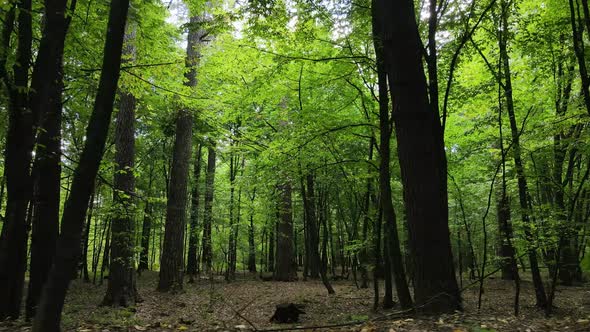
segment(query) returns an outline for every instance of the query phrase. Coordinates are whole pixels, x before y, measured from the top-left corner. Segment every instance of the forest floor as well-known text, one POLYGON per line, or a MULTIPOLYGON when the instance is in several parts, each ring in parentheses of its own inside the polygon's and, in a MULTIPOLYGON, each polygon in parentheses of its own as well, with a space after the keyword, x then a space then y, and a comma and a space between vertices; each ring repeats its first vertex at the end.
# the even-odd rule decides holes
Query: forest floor
MULTIPOLYGON (((64 331, 90 332, 131 331, 276 331, 293 329, 307 331, 360 331, 364 332, 441 331, 457 332, 464 331, 486 332, 495 331, 590 331, 590 285, 583 287, 560 287, 557 291, 555 302, 556 307, 554 316, 546 319, 542 312, 534 307, 534 296, 531 283, 523 280, 520 300, 522 313, 517 318, 513 316, 513 283, 496 279, 487 279, 481 310, 477 310, 478 286, 470 287, 463 292, 464 312, 436 317, 416 317, 400 314, 400 307, 376 312, 372 310, 373 294, 372 286, 367 289, 358 289, 351 279, 332 282, 337 294, 329 295, 319 280, 291 282, 263 282, 241 274, 236 282, 224 283, 221 278, 211 281, 204 279, 192 284, 185 284, 185 292, 181 294, 165 294, 156 291, 157 272, 146 272, 138 280, 138 287, 143 301, 132 309, 118 309, 97 306, 105 292, 106 284, 97 286, 77 280, 73 282, 67 298, 62 320, 64 331), (304 305, 304 313, 297 324, 274 324, 269 321, 274 312, 276 304, 291 302, 304 305)), ((21 321, 0 323, 0 331, 30 331, 30 325, 21 321)))

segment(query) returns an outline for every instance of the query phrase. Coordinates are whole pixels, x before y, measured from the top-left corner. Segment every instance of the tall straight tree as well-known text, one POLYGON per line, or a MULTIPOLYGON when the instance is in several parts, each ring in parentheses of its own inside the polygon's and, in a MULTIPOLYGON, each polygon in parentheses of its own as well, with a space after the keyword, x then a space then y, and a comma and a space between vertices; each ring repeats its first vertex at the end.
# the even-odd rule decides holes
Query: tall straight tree
POLYGON ((296 279, 296 270, 294 264, 293 235, 292 196, 291 184, 287 182, 279 186, 278 208, 279 222, 277 229, 277 240, 276 267, 274 273, 274 279, 278 281, 292 281, 296 279))
POLYGON ((191 197, 190 231, 189 240, 189 246, 187 262, 187 272, 189 276, 189 283, 194 282, 194 278, 198 271, 198 260, 197 260, 199 224, 199 198, 200 200, 199 182, 201 170, 202 148, 202 144, 199 144, 196 152, 193 176, 193 185, 191 197))
MULTIPOLYGON (((116 121, 115 138, 115 149, 114 198, 115 211, 112 222, 110 271, 107 290, 102 303, 104 305, 128 307, 135 305, 138 295, 136 285, 135 260, 134 254, 135 238, 135 221, 133 217, 135 188, 134 164, 135 154, 135 120, 136 98, 132 93, 121 88, 119 92, 119 110, 116 121)), ((129 22, 125 36, 124 61, 130 63, 135 59, 135 37, 136 31, 135 23, 129 22)))
MULTIPOLYGON (((178 112, 176 123, 176 138, 175 138, 166 216, 165 232, 159 281, 158 286, 158 291, 180 291, 183 287, 184 261, 184 234, 186 222, 186 212, 188 197, 188 181, 191 153, 193 117, 189 110, 183 109, 178 112)), ((201 19, 197 16, 191 16, 187 41, 187 48, 186 65, 188 69, 185 75, 185 85, 192 88, 196 87, 197 83, 196 74, 196 68, 199 58, 199 46, 204 33, 197 28, 201 19)))
POLYGON ((451 312, 461 308, 461 299, 455 277, 448 224, 447 168, 442 129, 439 116, 430 105, 438 101, 429 101, 427 85, 422 60, 423 49, 416 22, 413 0, 375 0, 373 14, 377 19, 373 22, 378 26, 380 45, 383 49, 384 60, 393 106, 393 115, 398 145, 398 153, 404 190, 404 198, 414 270, 414 290, 415 302, 422 313, 436 313, 451 312))
POLYGON ((81 254, 81 240, 87 206, 103 154, 113 108, 113 104, 117 88, 120 71, 122 48, 129 4, 129 0, 111 0, 102 68, 98 89, 93 110, 86 132, 86 141, 77 167, 74 173, 70 194, 67 199, 62 218, 61 231, 58 241, 54 261, 47 281, 44 287, 33 325, 33 332, 58 332, 60 328, 61 313, 72 274, 75 270, 81 254))
POLYGON ((214 188, 216 157, 215 145, 213 145, 208 147, 207 169, 205 183, 204 211, 203 224, 202 247, 202 267, 204 272, 208 273, 211 271, 212 257, 212 251, 211 234, 213 216, 212 215, 212 207, 214 195, 214 188))

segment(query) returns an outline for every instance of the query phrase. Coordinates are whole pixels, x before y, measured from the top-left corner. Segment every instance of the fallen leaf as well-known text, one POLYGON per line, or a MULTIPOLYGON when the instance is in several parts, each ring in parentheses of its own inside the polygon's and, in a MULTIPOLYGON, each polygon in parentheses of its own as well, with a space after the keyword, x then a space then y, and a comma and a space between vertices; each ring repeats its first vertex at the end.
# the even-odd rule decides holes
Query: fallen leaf
POLYGON ((147 329, 148 328, 137 325, 134 325, 134 328, 139 331, 146 331, 147 329))

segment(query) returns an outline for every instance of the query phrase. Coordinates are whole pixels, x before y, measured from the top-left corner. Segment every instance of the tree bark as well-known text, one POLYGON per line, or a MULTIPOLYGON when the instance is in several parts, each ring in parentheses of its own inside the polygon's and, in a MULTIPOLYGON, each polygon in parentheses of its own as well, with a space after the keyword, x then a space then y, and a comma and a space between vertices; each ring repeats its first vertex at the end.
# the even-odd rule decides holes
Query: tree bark
POLYGON ((203 235, 202 244, 202 267, 204 272, 208 273, 211 271, 212 263, 212 254, 211 233, 213 216, 212 215, 212 207, 214 196, 214 186, 216 162, 216 152, 214 146, 208 146, 208 156, 205 191, 203 235))
POLYGON ((416 304, 420 312, 432 314, 451 312, 461 308, 461 300, 454 272, 448 224, 447 169, 442 130, 439 117, 433 110, 428 99, 427 85, 422 64, 422 48, 417 27, 413 2, 409 0, 401 0, 393 2, 382 0, 375 0, 374 12, 380 45, 383 49, 384 59, 392 101, 394 101, 393 114, 398 145, 398 156, 400 164, 411 249, 414 260, 414 292, 416 304))
MULTIPOLYGON (((188 196, 188 179, 191 151, 193 118, 189 110, 180 110, 177 117, 176 130, 176 136, 171 170, 166 219, 166 228, 163 246, 162 258, 158 291, 181 291, 183 287, 184 261, 184 236, 186 221, 186 211, 188 196)), ((196 74, 196 67, 198 63, 199 53, 198 48, 202 31, 195 27, 200 21, 197 16, 192 16, 190 20, 189 31, 187 39, 187 48, 186 65, 188 69, 185 79, 185 85, 192 88, 196 87, 197 83, 196 74)))
MULTIPOLYGON (((134 253, 135 241, 134 199, 135 191, 134 163, 135 155, 135 119, 136 97, 131 93, 120 88, 120 106, 116 121, 115 138, 115 151, 114 200, 115 209, 112 224, 111 254, 110 271, 107 290, 101 305, 129 307, 134 306, 139 297, 136 286, 135 257, 134 253)), ((136 28, 133 24, 128 24, 125 39, 124 57, 130 57, 124 62, 133 62, 136 53, 134 43, 136 28)))
POLYGON ((528 255, 535 292, 538 307, 545 308, 547 304, 547 299, 538 264, 536 246, 534 243, 534 236, 531 228, 532 224, 529 216, 530 206, 528 198, 528 193, 527 180, 524 171, 524 163, 521 156, 520 134, 516 120, 512 90, 510 64, 507 50, 508 28, 508 16, 510 10, 506 1, 501 1, 501 25, 499 35, 499 44, 500 58, 502 69, 502 76, 504 79, 504 96, 506 104, 506 109, 508 113, 511 133, 513 155, 517 177, 521 216, 524 227, 526 240, 528 241, 528 255))
POLYGON ((274 274, 274 279, 278 281, 293 281, 297 279, 296 270, 294 265, 293 246, 293 226, 292 209, 291 186, 290 182, 287 182, 280 185, 278 189, 279 195, 278 210, 279 216, 279 220, 277 236, 277 244, 276 267, 274 274))
POLYGON ((138 268, 138 273, 149 269, 148 260, 149 262, 150 240, 152 228, 152 209, 153 211, 152 204, 150 201, 152 192, 153 174, 154 168, 152 164, 150 167, 149 174, 147 194, 147 197, 144 204, 144 215, 142 227, 141 244, 141 249, 138 268))
POLYGON ((80 256, 80 241, 87 205, 102 158, 109 126, 120 72, 121 56, 125 26, 129 4, 129 0, 112 0, 110 8, 109 17, 102 69, 93 111, 87 128, 85 145, 78 166, 75 171, 72 187, 63 213, 61 231, 52 268, 44 288, 33 326, 33 332, 59 332, 61 313, 72 272, 75 268, 80 256))
POLYGON ((18 32, 16 52, 16 61, 13 67, 13 81, 9 80, 5 73, 5 82, 8 92, 8 128, 6 140, 4 174, 6 178, 7 198, 4 222, 0 236, 0 321, 9 318, 14 319, 19 318, 27 259, 27 245, 29 226, 26 221, 27 208, 32 192, 32 182, 30 174, 30 166, 34 141, 33 125, 34 117, 30 109, 28 92, 29 82, 29 73, 31 58, 32 33, 31 0, 19 0, 16 4, 18 11, 17 21, 18 25, 18 32))
POLYGON ((200 200, 199 182, 201 170, 202 148, 202 144, 199 144, 196 154, 193 172, 194 181, 191 198, 190 232, 189 241, 189 247, 187 263, 187 273, 189 276, 189 283, 194 282, 194 278, 198 271, 197 251, 199 239, 199 198, 200 200))

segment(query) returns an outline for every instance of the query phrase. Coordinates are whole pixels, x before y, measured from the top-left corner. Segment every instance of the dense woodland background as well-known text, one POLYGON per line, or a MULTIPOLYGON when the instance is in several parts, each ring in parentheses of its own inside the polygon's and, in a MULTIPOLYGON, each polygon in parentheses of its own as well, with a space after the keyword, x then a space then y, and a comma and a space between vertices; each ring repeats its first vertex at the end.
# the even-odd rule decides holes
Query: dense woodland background
MULTIPOLYGON (((0 191, 0 321, 24 318, 33 322, 33 331, 59 331, 63 306, 78 300, 65 297, 72 280, 76 291, 101 292, 92 305, 135 308, 143 300, 155 304, 153 290, 174 294, 194 293, 201 300, 219 279, 240 285, 243 280, 317 282, 323 297, 349 287, 366 301, 366 310, 398 309, 395 315, 444 314, 478 309, 493 297, 499 279, 505 280, 493 303, 517 316, 525 309, 548 317, 565 315, 559 298, 589 293, 584 286, 590 267, 588 248, 590 208, 590 154, 588 124, 590 112, 590 10, 587 0, 325 0, 319 1, 277 0, 224 1, 220 0, 5 0, 0 3, 0 144, 2 149, 0 191)), ((565 302, 586 325, 590 302, 565 302)), ((268 283, 277 292, 296 288, 268 283)), ((246 282, 243 292, 260 287, 246 282)), ((185 297, 185 306, 198 305, 185 297)))

